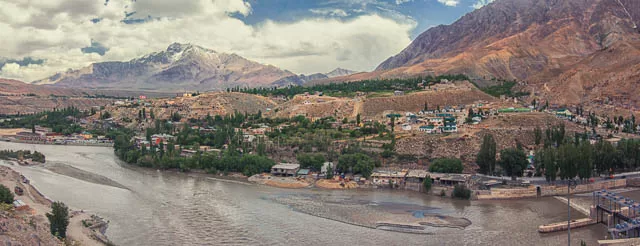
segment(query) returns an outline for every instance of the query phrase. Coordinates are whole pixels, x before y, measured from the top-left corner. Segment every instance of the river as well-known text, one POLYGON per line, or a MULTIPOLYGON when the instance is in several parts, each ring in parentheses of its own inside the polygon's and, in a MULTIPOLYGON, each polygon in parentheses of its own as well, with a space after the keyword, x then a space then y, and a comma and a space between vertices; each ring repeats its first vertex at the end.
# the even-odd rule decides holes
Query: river
MULTIPOLYGON (((218 180, 203 176, 143 169, 120 164, 111 148, 99 147, 37 145, 0 142, 0 149, 19 149, 36 150, 45 154, 48 164, 33 167, 11 166, 31 180, 38 189, 51 199, 62 201, 73 208, 81 208, 106 218, 110 223, 107 236, 118 245, 362 245, 566 245, 567 233, 538 234, 537 229, 539 225, 566 220, 566 205, 551 197, 546 198, 511 201, 464 201, 428 196, 413 192, 382 190, 369 191, 361 190, 333 191, 313 189, 289 190, 230 181, 218 180), (332 210, 325 211, 329 216, 317 217, 276 200, 283 197, 289 199, 314 199, 318 196, 324 200, 341 201, 348 203, 366 204, 371 207, 400 208, 392 212, 428 208, 442 215, 468 219, 472 224, 464 229, 446 228, 432 228, 429 234, 402 233, 369 228, 336 221, 332 210), (75 171, 68 172, 52 171, 56 165, 69 166, 75 171)), ((578 245, 582 239, 590 245, 605 237, 605 228, 601 224, 572 230, 572 243, 578 245)), ((575 210, 572 210, 573 219, 586 217, 575 210)))

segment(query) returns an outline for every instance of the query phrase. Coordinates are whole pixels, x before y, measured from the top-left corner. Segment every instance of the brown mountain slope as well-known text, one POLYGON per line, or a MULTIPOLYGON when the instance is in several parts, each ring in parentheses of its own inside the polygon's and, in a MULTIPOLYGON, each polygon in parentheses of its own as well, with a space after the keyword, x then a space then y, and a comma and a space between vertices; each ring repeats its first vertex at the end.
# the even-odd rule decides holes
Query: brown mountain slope
POLYGON ((338 78, 333 81, 347 81, 372 78, 405 77, 426 74, 462 73, 478 78, 498 78, 525 81, 533 88, 543 88, 544 83, 553 90, 543 94, 551 96, 559 102, 571 104, 593 99, 597 95, 604 97, 617 97, 625 92, 633 92, 637 84, 637 51, 640 47, 640 34, 636 24, 640 19, 640 1, 636 0, 497 0, 493 3, 464 16, 453 24, 431 28, 418 37, 403 51, 381 63, 374 72, 354 75, 338 78))
POLYGON ((20 81, 8 79, 4 79, 0 78, 0 95, 20 95, 33 94, 41 96, 57 95, 60 96, 76 96, 83 95, 82 91, 77 89, 72 89, 55 87, 51 86, 43 86, 28 84, 20 81))

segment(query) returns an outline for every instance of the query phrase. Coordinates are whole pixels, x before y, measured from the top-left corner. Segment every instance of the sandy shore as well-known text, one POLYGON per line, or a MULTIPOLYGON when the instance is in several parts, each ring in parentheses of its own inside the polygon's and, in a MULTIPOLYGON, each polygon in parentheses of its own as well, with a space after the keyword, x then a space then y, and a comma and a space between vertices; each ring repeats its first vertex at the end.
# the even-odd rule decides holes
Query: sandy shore
POLYGON ((319 179, 315 184, 315 186, 319 188, 330 189, 351 189, 358 188, 358 187, 357 183, 353 181, 345 182, 335 180, 319 179))
POLYGON ((303 188, 308 187, 312 184, 305 180, 292 177, 278 177, 267 174, 258 174, 252 176, 248 179, 250 182, 254 182, 260 184, 281 188, 303 188))
MULTIPOLYGON (((51 207, 52 201, 37 190, 33 185, 22 182, 21 174, 6 166, 0 166, 0 184, 4 185, 12 190, 17 186, 24 190, 24 194, 20 196, 14 193, 14 199, 23 201, 29 208, 21 211, 14 211, 15 215, 27 218, 30 224, 35 223, 36 227, 45 228, 48 233, 49 224, 45 214, 51 211, 51 207)), ((76 211, 70 210, 70 223, 67 229, 67 238, 80 244, 78 245, 105 245, 106 237, 101 233, 106 229, 106 225, 100 228, 91 229, 84 225, 89 221, 94 224, 96 220, 91 215, 81 211, 76 211), (96 238, 104 239, 103 241, 96 238)), ((54 238, 53 242, 41 242, 42 245, 60 245, 60 241, 54 238)), ((31 245, 25 241, 23 245, 31 245)), ((49 236, 53 237, 49 232, 49 236)))

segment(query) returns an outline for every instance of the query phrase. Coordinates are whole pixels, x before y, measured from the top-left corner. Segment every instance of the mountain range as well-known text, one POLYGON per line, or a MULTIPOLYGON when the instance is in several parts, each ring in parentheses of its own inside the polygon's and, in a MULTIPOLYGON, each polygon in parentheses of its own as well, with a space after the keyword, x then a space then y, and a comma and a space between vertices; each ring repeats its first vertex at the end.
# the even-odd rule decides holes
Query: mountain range
POLYGON ((358 73, 358 72, 346 69, 341 68, 337 68, 327 73, 317 73, 309 75, 299 74, 301 75, 295 75, 283 78, 272 83, 275 86, 301 85, 302 85, 308 82, 313 81, 322 80, 326 80, 337 77, 346 76, 358 73))
POLYGON ((235 54, 220 53, 197 45, 173 43, 166 50, 149 54, 126 62, 100 62, 81 69, 58 73, 48 78, 33 82, 37 84, 51 84, 55 86, 64 87, 98 89, 116 89, 163 90, 167 91, 178 90, 208 90, 221 89, 238 86, 243 87, 262 87, 296 85, 301 85, 310 80, 323 79, 353 74, 355 71, 339 68, 325 74, 319 73, 306 76, 294 74, 271 65, 267 65, 252 61, 235 54))
POLYGON ((450 74, 463 73, 475 78, 515 80, 524 84, 526 89, 560 104, 577 104, 594 101, 607 101, 615 104, 638 105, 640 73, 640 30, 637 24, 640 19, 640 1, 636 0, 498 0, 468 14, 451 24, 434 27, 419 35, 411 44, 398 54, 385 60, 373 72, 338 78, 343 81, 385 77, 403 77, 427 74, 450 74))
POLYGON ((99 89, 116 89, 165 90, 201 90, 220 89, 238 86, 270 86, 272 82, 295 74, 271 65, 267 65, 252 61, 235 54, 222 53, 195 45, 175 43, 169 46, 166 50, 149 54, 126 62, 100 62, 81 69, 64 72, 36 82, 36 84, 53 84, 57 86, 99 89))

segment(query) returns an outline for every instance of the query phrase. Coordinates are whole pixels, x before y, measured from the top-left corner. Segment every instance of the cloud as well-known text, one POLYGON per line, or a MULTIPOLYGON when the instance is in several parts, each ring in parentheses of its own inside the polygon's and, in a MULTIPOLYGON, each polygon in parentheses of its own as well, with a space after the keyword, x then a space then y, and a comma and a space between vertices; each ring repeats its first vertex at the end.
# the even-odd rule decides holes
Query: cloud
POLYGON ((13 63, 18 65, 21 66, 26 66, 30 64, 34 64, 39 65, 43 64, 45 61, 44 59, 35 59, 31 57, 25 57, 21 60, 20 60, 0 58, 0 68, 2 68, 5 64, 9 64, 13 63))
POLYGON ((105 54, 109 49, 100 43, 92 40, 91 42, 91 46, 81 48, 81 51, 84 53, 95 53, 101 55, 105 55, 105 54))
POLYGON ((79 69, 95 62, 110 61, 125 61, 164 49, 173 42, 190 43, 213 49, 220 52, 234 53, 259 62, 270 64, 298 73, 308 74, 340 67, 350 67, 357 70, 370 70, 376 67, 382 60, 399 52, 410 43, 410 34, 416 25, 415 21, 398 19, 373 13, 350 16, 348 20, 343 20, 340 16, 348 13, 334 9, 326 15, 305 18, 291 22, 279 22, 267 20, 254 25, 247 25, 237 15, 248 15, 252 13, 251 5, 241 0, 203 0, 185 1, 163 0, 111 0, 105 5, 105 1, 65 0, 49 0, 39 4, 27 4, 28 1, 0 0, 0 33, 11 33, 0 40, 0 54, 14 60, 30 57, 46 60, 41 64, 28 64, 8 63, 0 71, 0 76, 26 81, 38 80, 69 69, 79 69), (146 20, 132 25, 122 21, 129 18, 146 20), (127 13, 134 13, 131 17, 127 17, 127 13))
POLYGON ((335 9, 327 8, 325 9, 310 9, 309 11, 312 13, 319 15, 337 17, 346 17, 350 15, 344 10, 342 9, 335 9))
POLYGON ((477 2, 471 6, 474 7, 472 8, 478 9, 483 7, 488 4, 493 2, 495 0, 477 0, 477 2))
POLYGON ((444 4, 444 5, 453 7, 457 6, 460 2, 460 0, 436 0, 440 3, 444 4))
POLYGON ((414 0, 395 0, 395 3, 398 5, 400 5, 404 3, 411 2, 414 0))

